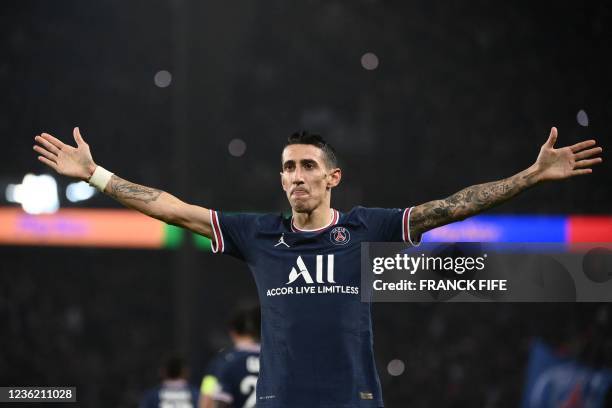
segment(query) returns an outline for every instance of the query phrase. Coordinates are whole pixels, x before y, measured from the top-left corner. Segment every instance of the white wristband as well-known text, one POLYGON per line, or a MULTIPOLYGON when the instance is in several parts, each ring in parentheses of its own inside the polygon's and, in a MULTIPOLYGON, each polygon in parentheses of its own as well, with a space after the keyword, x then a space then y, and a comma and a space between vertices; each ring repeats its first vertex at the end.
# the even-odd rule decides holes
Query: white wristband
POLYGON ((97 166, 94 172, 88 182, 92 186, 98 189, 99 191, 104 192, 105 189, 113 174, 109 171, 100 166, 97 166))

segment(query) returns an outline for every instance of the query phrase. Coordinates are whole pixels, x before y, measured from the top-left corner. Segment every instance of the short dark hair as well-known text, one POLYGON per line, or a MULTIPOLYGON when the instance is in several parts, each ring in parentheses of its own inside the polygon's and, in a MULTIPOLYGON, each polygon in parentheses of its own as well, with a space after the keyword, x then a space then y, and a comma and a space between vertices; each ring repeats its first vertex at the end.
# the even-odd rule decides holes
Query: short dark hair
POLYGON ((178 379, 182 377, 184 373, 187 368, 185 361, 182 356, 175 354, 166 357, 164 361, 163 368, 163 375, 168 379, 178 379))
POLYGON ((323 151, 328 167, 333 168, 338 167, 338 160, 336 150, 318 134, 313 134, 303 129, 302 131, 293 133, 292 135, 288 137, 285 147, 296 144, 303 144, 316 146, 323 151))
POLYGON ((261 314, 259 306, 255 307, 244 308, 236 311, 228 322, 228 329, 239 335, 247 335, 252 337, 257 340, 260 340, 261 322, 261 314))

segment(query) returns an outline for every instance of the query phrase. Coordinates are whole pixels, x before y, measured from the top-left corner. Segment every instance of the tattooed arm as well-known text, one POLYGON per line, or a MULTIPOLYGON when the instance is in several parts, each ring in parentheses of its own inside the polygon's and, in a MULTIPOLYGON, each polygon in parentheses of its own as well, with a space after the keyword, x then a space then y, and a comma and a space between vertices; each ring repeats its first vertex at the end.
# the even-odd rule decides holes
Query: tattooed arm
POLYGON ((602 161, 601 157, 594 157, 602 152, 601 147, 592 147, 597 143, 593 140, 581 142, 571 146, 558 149, 553 149, 557 138, 557 129, 553 127, 547 141, 541 148, 536 162, 527 169, 511 177, 497 181, 472 186, 464 189, 444 199, 431 201, 414 207, 410 214, 410 236, 414 237, 413 241, 419 241, 421 234, 431 229, 470 217, 508 200, 530 187, 544 181, 564 179, 578 175, 590 174, 592 171, 589 167, 602 161))
POLYGON ((444 225, 467 218, 508 200, 536 183, 537 171, 532 167, 511 177, 502 180, 471 186, 466 188, 444 199, 431 201, 414 207, 410 214, 410 236, 415 237, 414 241, 420 241, 420 236, 425 232, 444 225))
POLYGON ((130 182, 115 175, 113 175, 104 192, 125 206, 134 209, 147 215, 173 225, 178 225, 210 238, 212 235, 212 228, 210 222, 210 213, 208 209, 199 206, 187 204, 176 197, 164 191, 130 182))
MULTIPOLYGON (((122 204, 150 216, 170 224, 177 225, 188 229, 210 238, 212 234, 212 230, 209 210, 199 206, 187 204, 174 196, 160 190, 132 183, 117 176, 113 175, 106 187, 104 192, 122 204)), ((74 138, 77 144, 76 148, 66 144, 46 132, 34 138, 40 144, 34 146, 34 150, 40 154, 39 160, 49 166, 60 174, 86 181, 90 178, 97 166, 93 160, 89 147, 80 134, 79 129, 75 128, 73 132, 74 138)))

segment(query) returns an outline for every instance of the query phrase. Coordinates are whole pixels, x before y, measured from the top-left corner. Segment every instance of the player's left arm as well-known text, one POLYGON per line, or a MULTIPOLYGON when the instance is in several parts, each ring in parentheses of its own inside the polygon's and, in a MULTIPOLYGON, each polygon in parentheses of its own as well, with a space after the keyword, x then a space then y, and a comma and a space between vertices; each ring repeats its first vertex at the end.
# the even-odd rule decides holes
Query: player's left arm
POLYGON ((198 408, 214 408, 216 407, 215 402, 211 396, 200 393, 200 395, 198 403, 198 408))
POLYGON ((598 157, 602 151, 602 147, 596 147, 596 140, 589 140, 558 149, 553 148, 557 138, 557 129, 553 126, 547 141, 542 147, 535 163, 528 168, 506 179, 470 186, 444 199, 431 201, 414 207, 410 213, 410 235, 418 240, 421 234, 432 229, 473 216, 510 199, 525 190, 539 183, 546 181, 567 179, 574 176, 589 174, 593 171, 590 167, 601 162, 602 158, 598 157))
POLYGON ((198 408, 215 408, 215 402, 212 396, 218 391, 219 385, 216 375, 208 374, 203 378, 200 390, 200 395, 198 403, 198 408))

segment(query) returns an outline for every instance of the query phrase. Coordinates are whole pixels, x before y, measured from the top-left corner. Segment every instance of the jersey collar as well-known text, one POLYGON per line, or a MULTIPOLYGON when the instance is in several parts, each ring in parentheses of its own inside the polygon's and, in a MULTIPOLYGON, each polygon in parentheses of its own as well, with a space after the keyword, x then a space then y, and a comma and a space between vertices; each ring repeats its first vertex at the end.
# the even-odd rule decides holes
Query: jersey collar
POLYGON ((291 218, 291 228, 292 232, 310 232, 308 233, 318 232, 338 223, 339 217, 339 213, 338 211, 334 209, 330 209, 331 213, 331 219, 329 223, 325 226, 321 228, 315 229, 301 229, 294 225, 293 215, 291 218))

